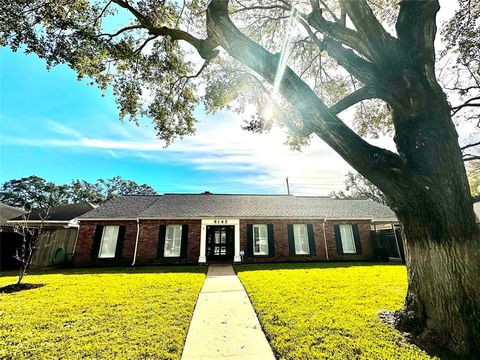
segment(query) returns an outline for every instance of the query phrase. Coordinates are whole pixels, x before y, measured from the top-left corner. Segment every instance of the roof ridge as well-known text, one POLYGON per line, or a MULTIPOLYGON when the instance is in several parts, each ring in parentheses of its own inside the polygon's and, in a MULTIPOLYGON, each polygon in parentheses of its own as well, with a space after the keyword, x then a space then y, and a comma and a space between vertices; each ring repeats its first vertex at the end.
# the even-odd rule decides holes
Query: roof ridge
POLYGON ((286 196, 293 197, 296 195, 280 194, 260 194, 240 193, 164 193, 164 195, 186 195, 197 196, 201 195, 210 196, 286 196))
POLYGON ((3 202, 0 202, 1 205, 15 210, 22 211, 27 211, 25 210, 24 209, 13 206, 10 205, 3 202))
POLYGON ((121 194, 123 195, 119 195, 115 198, 122 197, 132 197, 136 196, 151 197, 157 197, 164 196, 161 194, 121 194))

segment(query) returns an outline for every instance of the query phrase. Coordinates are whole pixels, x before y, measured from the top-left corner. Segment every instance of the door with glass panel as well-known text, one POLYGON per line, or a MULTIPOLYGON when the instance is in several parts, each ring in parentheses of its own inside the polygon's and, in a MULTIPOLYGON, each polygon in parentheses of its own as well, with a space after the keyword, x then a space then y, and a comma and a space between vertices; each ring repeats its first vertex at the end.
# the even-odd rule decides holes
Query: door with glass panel
POLYGON ((207 242, 206 243, 206 254, 207 260, 214 261, 229 260, 233 260, 234 250, 234 226, 207 226, 206 233, 207 242))

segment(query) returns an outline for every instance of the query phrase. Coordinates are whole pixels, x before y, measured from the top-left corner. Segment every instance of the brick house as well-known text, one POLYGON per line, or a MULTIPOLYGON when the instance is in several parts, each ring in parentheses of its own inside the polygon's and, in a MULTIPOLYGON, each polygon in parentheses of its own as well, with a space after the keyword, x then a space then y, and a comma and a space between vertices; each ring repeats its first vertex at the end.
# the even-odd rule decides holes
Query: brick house
POLYGON ((341 200, 324 197, 311 197, 280 195, 236 195, 212 194, 207 192, 202 194, 171 194, 147 196, 125 196, 119 197, 79 217, 80 227, 72 263, 77 266, 110 265, 204 263, 223 261, 228 262, 250 262, 369 260, 374 259, 374 241, 372 235, 373 226, 398 223, 395 214, 388 207, 369 200, 341 200))

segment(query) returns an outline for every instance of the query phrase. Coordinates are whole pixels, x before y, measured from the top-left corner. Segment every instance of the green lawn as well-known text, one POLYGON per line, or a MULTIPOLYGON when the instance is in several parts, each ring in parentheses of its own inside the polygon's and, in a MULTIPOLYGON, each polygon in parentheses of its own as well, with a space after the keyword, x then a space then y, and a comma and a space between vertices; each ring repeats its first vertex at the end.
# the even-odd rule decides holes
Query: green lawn
MULTIPOLYGON (((151 267, 147 268, 128 268, 73 270, 59 270, 25 277, 23 282, 44 283, 44 287, 8 294, 0 294, 0 359, 51 359, 55 358, 76 359, 82 358, 103 359, 135 359, 144 358, 167 359, 179 359, 198 294, 205 278, 205 267, 151 267)), ((0 288, 15 281, 14 276, 2 276, 0 280, 0 288)))
POLYGON ((245 265, 235 267, 239 277, 246 289, 272 347, 277 356, 282 359, 430 359, 428 355, 416 347, 407 343, 396 331, 379 320, 378 311, 383 309, 394 310, 401 308, 405 296, 407 283, 405 267, 400 265, 381 265, 352 263, 320 264, 289 264, 245 265))

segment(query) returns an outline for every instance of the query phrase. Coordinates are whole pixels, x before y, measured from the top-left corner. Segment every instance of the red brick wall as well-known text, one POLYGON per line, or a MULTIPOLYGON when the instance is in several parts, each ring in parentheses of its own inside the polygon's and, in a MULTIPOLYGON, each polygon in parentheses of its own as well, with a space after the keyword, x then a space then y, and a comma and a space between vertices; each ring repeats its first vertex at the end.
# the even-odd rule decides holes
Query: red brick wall
POLYGON ((292 220, 264 219, 247 219, 245 220, 240 220, 240 241, 241 247, 245 252, 244 262, 262 262, 285 261, 313 261, 326 260, 326 255, 323 237, 323 220, 304 220, 306 219, 292 220), (247 253, 247 224, 273 224, 273 228, 275 252, 275 257, 257 256, 249 257, 247 253), (313 225, 316 252, 315 256, 302 255, 290 256, 289 251, 287 228, 287 224, 301 224, 301 223, 313 225))
MULTIPOLYGON (((240 244, 245 253, 244 262, 263 262, 286 261, 326 261, 325 240, 323 226, 323 220, 301 219, 290 220, 254 219, 248 219, 244 220, 240 220, 240 244), (249 257, 247 253, 247 224, 273 224, 274 232, 275 257, 259 256, 249 257), (301 224, 301 223, 313 225, 316 252, 316 256, 298 255, 290 256, 289 251, 287 228, 287 224, 301 224)), ((325 231, 329 260, 369 260, 374 259, 373 246, 370 231, 370 220, 341 221, 329 221, 327 220, 325 224, 325 231), (360 239, 362 246, 362 254, 352 254, 338 255, 337 253, 334 229, 334 224, 358 224, 360 239)))
POLYGON ((137 229, 136 221, 81 221, 74 255, 72 260, 74 265, 83 265, 87 266, 92 265, 100 265, 127 264, 133 260, 134 249, 135 245, 137 229), (126 226, 125 232, 125 236, 121 259, 98 259, 92 260, 91 255, 92 251, 93 239, 95 231, 97 225, 109 225, 126 226))
POLYGON ((140 220, 140 234, 137 252, 137 264, 186 263, 197 263, 200 253, 200 244, 201 220, 140 220), (187 254, 186 258, 156 258, 159 236, 159 229, 160 225, 184 225, 188 224, 188 237, 187 254))
POLYGON ((371 225, 370 220, 339 221, 327 221, 325 227, 326 235, 328 252, 330 260, 374 260, 374 245, 371 236, 371 225), (362 254, 344 254, 338 255, 336 247, 336 242, 334 230, 334 224, 357 224, 361 243, 362 250, 362 254))
MULTIPOLYGON (((248 219, 240 221, 240 246, 245 252, 244 262, 306 261, 327 261, 326 255, 323 220, 300 219, 296 220, 248 219), (274 224, 274 234, 275 257, 261 256, 249 257, 247 253, 247 224, 274 224), (315 256, 304 255, 290 256, 289 251, 287 225, 297 223, 313 224, 316 252, 315 256)), ((201 220, 140 220, 140 234, 138 246, 136 264, 143 264, 197 263, 200 251, 201 220), (170 225, 168 224, 188 225, 188 245, 186 258, 156 258, 160 225, 170 225)), ((136 221, 81 221, 73 263, 77 265, 130 265, 133 259, 137 228, 136 221), (91 251, 96 225, 126 225, 125 240, 121 259, 91 259, 91 251)), ((355 221, 326 221, 325 226, 325 231, 329 260, 369 260, 374 259, 374 252, 369 220, 357 220, 355 221), (337 253, 334 229, 334 224, 357 224, 362 246, 362 254, 350 254, 338 255, 337 253)))
MULTIPOLYGON (((140 233, 138 245, 136 262, 137 264, 184 263, 193 263, 198 262, 199 253, 201 220, 140 220, 140 233), (157 259, 157 251, 159 235, 159 228, 161 224, 166 225, 181 225, 188 224, 188 235, 187 258, 165 258, 157 259)), ((136 221, 81 221, 75 254, 73 258, 73 264, 85 266, 100 265, 124 265, 131 264, 133 260, 137 229, 136 221), (126 225, 125 239, 121 259, 91 259, 91 252, 95 230, 97 225, 126 225)))

